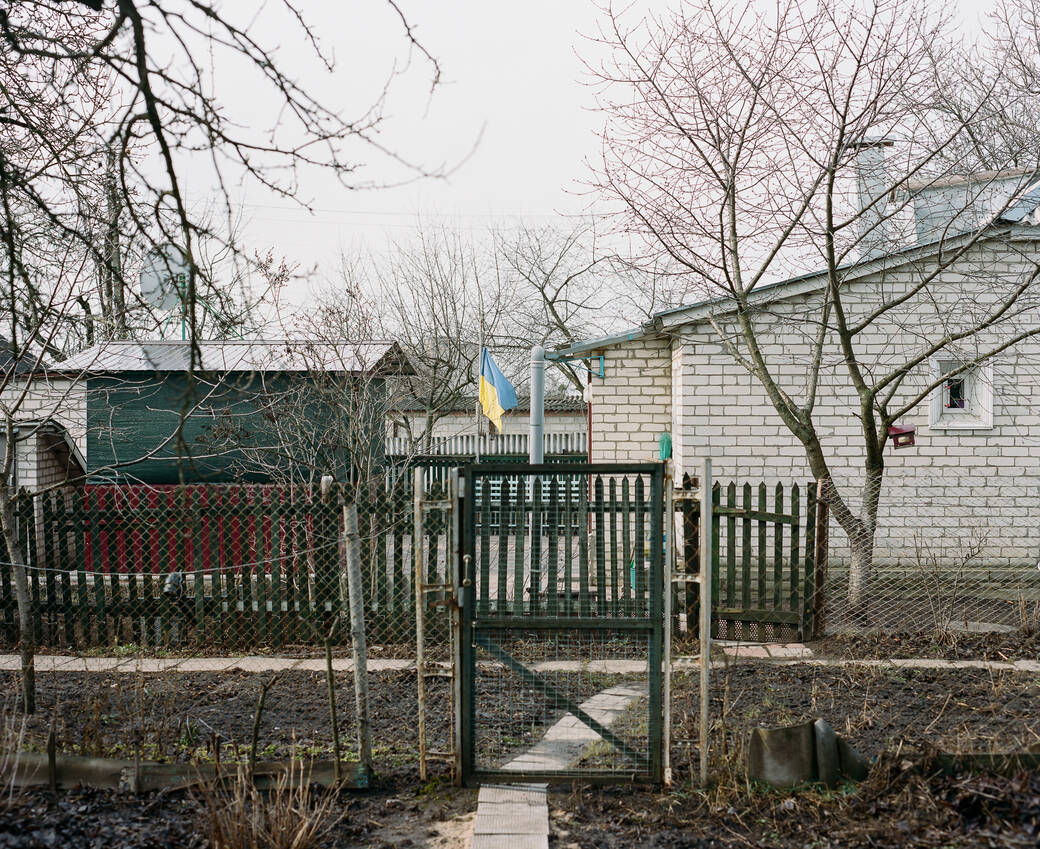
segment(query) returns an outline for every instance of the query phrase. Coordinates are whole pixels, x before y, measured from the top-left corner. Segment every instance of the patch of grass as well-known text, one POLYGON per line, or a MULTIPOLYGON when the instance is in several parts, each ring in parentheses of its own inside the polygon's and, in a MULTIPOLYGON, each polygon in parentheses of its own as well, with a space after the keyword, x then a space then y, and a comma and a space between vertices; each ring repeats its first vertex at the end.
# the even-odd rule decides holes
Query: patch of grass
POLYGON ((204 812, 204 824, 211 846, 215 849, 309 849, 322 843, 341 818, 333 815, 336 796, 332 791, 314 792, 304 767, 293 758, 290 762, 290 768, 279 776, 273 789, 262 795, 248 778, 244 768, 240 767, 230 783, 221 782, 208 785, 196 796, 204 812))

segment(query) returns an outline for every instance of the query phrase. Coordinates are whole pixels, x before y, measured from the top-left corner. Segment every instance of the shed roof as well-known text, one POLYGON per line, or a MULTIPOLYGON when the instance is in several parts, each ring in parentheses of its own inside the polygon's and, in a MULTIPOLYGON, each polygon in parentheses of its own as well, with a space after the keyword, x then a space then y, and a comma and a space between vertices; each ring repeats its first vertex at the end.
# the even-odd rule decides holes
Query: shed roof
MULTIPOLYGON (((197 343, 198 355, 194 370, 202 372, 250 372, 254 371, 358 373, 379 370, 391 374, 409 374, 412 368, 398 343, 385 341, 344 342, 336 344, 316 343, 297 340, 233 340, 229 341, 201 341, 197 343)), ((151 372, 177 372, 190 370, 191 349, 189 341, 172 341, 134 341, 106 342, 81 352, 58 364, 54 370, 67 372, 104 373, 144 371, 151 372)))

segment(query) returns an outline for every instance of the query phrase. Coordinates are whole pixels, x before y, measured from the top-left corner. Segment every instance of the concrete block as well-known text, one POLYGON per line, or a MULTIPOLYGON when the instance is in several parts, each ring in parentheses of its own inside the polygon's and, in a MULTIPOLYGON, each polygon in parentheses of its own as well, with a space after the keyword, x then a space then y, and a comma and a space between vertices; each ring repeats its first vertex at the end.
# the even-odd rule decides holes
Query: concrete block
POLYGON ((777 787, 787 787, 813 780, 815 776, 815 744, 814 723, 808 722, 797 725, 771 729, 759 728, 752 729, 748 758, 748 777, 777 787))
POLYGON ((817 719, 813 724, 816 754, 817 779, 828 788, 833 788, 837 786, 840 774, 840 764, 837 735, 828 723, 822 719, 817 719))

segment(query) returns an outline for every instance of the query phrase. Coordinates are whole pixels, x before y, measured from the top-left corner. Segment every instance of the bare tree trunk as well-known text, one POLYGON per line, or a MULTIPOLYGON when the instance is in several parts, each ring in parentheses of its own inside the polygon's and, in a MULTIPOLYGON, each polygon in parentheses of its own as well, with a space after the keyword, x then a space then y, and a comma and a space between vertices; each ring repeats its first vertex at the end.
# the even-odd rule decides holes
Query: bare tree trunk
POLYGON ((429 453, 432 449, 433 412, 428 407, 425 414, 423 437, 423 444, 422 448, 424 453, 429 453))
POLYGON ((866 616, 866 608, 867 596, 873 574, 873 562, 874 540, 873 535, 860 534, 850 538, 851 550, 851 556, 849 574, 848 603, 851 613, 860 618, 866 616))
POLYGON ((119 229, 122 210, 122 196, 118 189, 116 170, 116 161, 114 151, 110 148, 107 155, 105 182, 106 206, 106 227, 103 246, 105 266, 103 270, 105 281, 104 287, 109 311, 109 325, 112 338, 119 340, 127 338, 127 328, 124 283, 122 276, 120 238, 119 229))
POLYGON ((29 592, 25 562, 19 545, 18 530, 15 515, 15 500, 4 492, 0 497, 0 529, 4 538, 14 584, 19 620, 19 641, 23 707, 26 714, 35 713, 35 669, 34 664, 35 648, 29 592))
POLYGON ((827 495, 827 503, 836 519, 849 538, 850 550, 849 581, 847 600, 850 613, 861 619, 867 618, 867 606, 874 571, 873 558, 877 525, 877 519, 884 468, 880 464, 866 470, 864 482, 861 491, 861 506, 856 512, 841 498, 832 480, 828 478, 824 482, 824 490, 827 495))

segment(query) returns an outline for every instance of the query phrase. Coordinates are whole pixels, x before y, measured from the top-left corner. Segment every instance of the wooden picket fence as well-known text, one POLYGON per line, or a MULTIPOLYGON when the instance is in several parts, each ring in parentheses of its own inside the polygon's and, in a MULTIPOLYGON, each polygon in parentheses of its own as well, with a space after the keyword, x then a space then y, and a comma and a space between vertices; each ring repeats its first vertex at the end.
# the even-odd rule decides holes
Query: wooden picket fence
MULTIPOLYGON (((826 565, 826 513, 818 503, 815 482, 802 488, 796 483, 790 486, 730 482, 724 487, 717 481, 712 489, 712 638, 746 641, 792 641, 812 638, 822 625, 822 571, 826 565)), ((682 556, 677 560, 679 570, 693 574, 699 570, 700 506, 695 500, 678 498, 675 509, 683 515, 684 545, 682 556)), ((698 610, 695 587, 686 592, 681 587, 672 608, 685 614, 687 623, 696 623, 698 610)), ((686 476, 681 489, 691 493, 696 490, 696 480, 686 476)))
MULTIPOLYGON (((143 645, 191 645, 230 649, 321 642, 329 632, 337 643, 349 642, 349 628, 338 614, 345 608, 340 565, 341 512, 335 491, 325 502, 311 487, 262 485, 128 486, 95 486, 23 500, 18 512, 27 556, 36 641, 42 645, 81 647, 127 643, 143 645)), ((410 642, 414 637, 414 606, 412 592, 412 504, 406 476, 392 485, 370 490, 359 506, 369 634, 371 643, 410 642)), ((7 568, 0 583, 0 617, 5 643, 16 640, 16 605, 7 568)), ((424 544, 435 550, 443 549, 444 523, 427 522, 424 544)))
MULTIPOLYGON (((21 500, 18 517, 28 565, 35 637, 39 645, 80 649, 118 644, 221 651, 320 643, 329 633, 336 644, 349 643, 340 541, 342 516, 337 492, 325 501, 311 487, 266 485, 112 486, 106 484, 21 500)), ((650 503, 642 484, 551 476, 529 492, 518 475, 504 472, 478 489, 475 536, 480 567, 477 606, 483 611, 520 613, 526 605, 543 605, 552 614, 613 616, 629 612, 645 598, 650 503)), ((822 620, 820 524, 815 488, 731 484, 713 489, 713 635, 717 638, 752 640, 809 638, 822 620)), ((369 489, 359 503, 368 643, 405 646, 415 640, 412 476, 400 473, 369 489)), ((446 580, 448 545, 446 513, 435 509, 426 513, 422 542, 430 584, 446 580)), ((695 572, 699 562, 699 504, 679 498, 683 530, 677 570, 695 572)), ((0 569, 0 640, 10 647, 18 638, 17 610, 9 568, 0 569)), ((691 627, 697 622, 696 594, 678 587, 672 610, 691 627)), ((441 497, 440 457, 427 472, 427 499, 441 497)))

